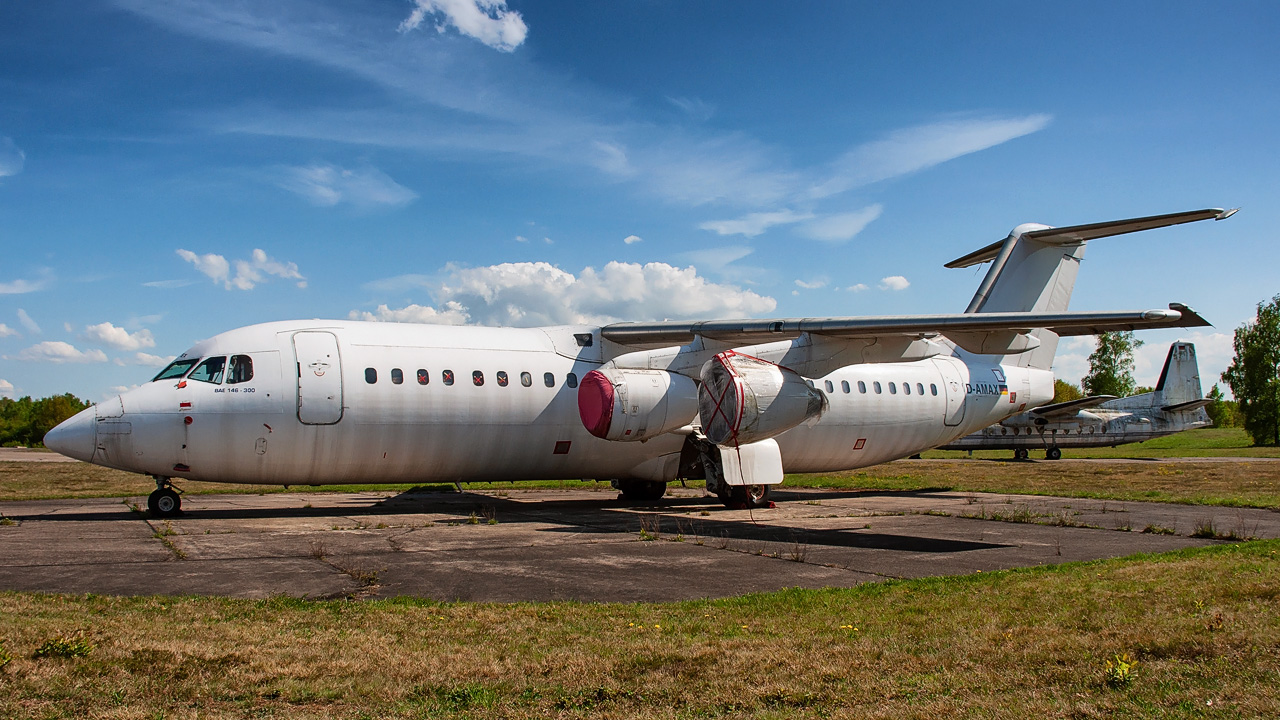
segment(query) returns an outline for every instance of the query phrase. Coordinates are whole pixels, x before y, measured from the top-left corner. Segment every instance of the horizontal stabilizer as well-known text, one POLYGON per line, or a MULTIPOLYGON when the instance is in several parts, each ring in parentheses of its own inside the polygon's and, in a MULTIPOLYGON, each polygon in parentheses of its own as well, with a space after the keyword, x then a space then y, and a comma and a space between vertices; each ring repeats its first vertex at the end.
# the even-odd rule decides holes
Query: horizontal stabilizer
MULTIPOLYGON (((1235 213, 1237 209, 1225 210, 1215 208, 1153 216, 1065 227, 1048 228, 1023 232, 1022 237, 1050 245, 1061 245, 1084 242, 1089 240, 1209 219, 1222 220, 1235 213)), ((1003 239, 946 264, 946 268, 963 268, 995 259, 1004 243, 1003 239)))
POLYGON ((1181 403, 1173 405, 1164 406, 1160 409, 1165 412, 1185 412, 1206 407, 1214 401, 1205 397, 1200 399, 1181 403))
POLYGON ((1048 418, 1074 415, 1080 410, 1095 407, 1111 400, 1115 400, 1118 396, 1106 395, 1098 395, 1036 407, 1029 412, 1038 417, 1048 418))

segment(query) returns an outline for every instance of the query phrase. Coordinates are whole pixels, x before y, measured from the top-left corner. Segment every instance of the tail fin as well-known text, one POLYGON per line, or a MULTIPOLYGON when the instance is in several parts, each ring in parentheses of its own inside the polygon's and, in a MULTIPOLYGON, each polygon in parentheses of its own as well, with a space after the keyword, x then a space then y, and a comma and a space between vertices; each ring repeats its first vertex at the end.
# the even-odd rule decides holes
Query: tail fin
POLYGON ((1194 345, 1188 342, 1178 341, 1171 345, 1158 383, 1154 391, 1154 405, 1159 406, 1174 406, 1199 400, 1203 398, 1194 345))
MULTIPOLYGON (((1229 217, 1236 210, 1206 209, 1187 212, 1059 228, 1030 223, 1017 226, 1008 237, 947 264, 947 268, 961 268, 992 260, 991 266, 965 312, 1061 312, 1067 309, 1088 240, 1196 221, 1229 217)), ((1006 358, 1008 364, 1045 369, 1051 367, 1059 336, 1047 330, 1037 329, 1032 332, 1041 344, 1031 351, 1006 358)))

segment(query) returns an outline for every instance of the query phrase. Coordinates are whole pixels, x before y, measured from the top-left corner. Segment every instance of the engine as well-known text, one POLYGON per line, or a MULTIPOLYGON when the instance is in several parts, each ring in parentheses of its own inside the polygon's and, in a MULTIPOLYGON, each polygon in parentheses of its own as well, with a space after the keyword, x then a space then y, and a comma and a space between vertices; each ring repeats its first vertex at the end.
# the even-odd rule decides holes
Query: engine
POLYGON ((710 441, 718 445, 743 445, 774 437, 806 421, 820 417, 828 402, 821 392, 809 386, 802 376, 792 370, 767 361, 729 351, 717 355, 703 366, 698 397, 698 409, 703 432, 710 441))
POLYGON ((698 391, 695 382, 687 377, 661 370, 625 370, 610 368, 591 371, 584 376, 578 388, 578 407, 583 425, 595 437, 616 441, 638 441, 647 439, 689 425, 698 412, 698 391))

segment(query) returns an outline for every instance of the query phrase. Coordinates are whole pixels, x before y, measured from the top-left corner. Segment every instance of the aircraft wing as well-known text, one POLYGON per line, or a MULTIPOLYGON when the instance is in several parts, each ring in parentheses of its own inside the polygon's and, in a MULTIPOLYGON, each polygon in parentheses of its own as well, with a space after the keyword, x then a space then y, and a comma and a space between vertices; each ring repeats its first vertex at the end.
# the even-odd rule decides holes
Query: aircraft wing
POLYGON ((1162 407, 1161 410, 1165 412, 1176 412, 1189 411, 1209 406, 1213 401, 1208 398, 1203 398, 1182 403, 1162 407))
POLYGON ((1058 417, 1073 416, 1080 410, 1098 406, 1108 401, 1117 399, 1117 396, 1105 395, 1093 396, 1036 407, 1028 412, 1034 415, 1048 419, 1058 417))
MULTIPOLYGON (((738 344, 751 344, 796 338, 803 333, 841 339, 867 339, 892 336, 922 338, 940 335, 959 337, 990 334, 1005 336, 1043 327, 1061 336, 1094 335, 1102 332, 1179 327, 1207 327, 1209 323, 1185 305, 1171 303, 1168 310, 1040 313, 1034 312, 968 313, 937 315, 724 320, 698 321, 624 322, 604 326, 601 331, 603 338, 623 345, 657 347, 687 344, 697 337, 738 344)), ((971 346, 972 342, 959 342, 963 346, 971 346)))

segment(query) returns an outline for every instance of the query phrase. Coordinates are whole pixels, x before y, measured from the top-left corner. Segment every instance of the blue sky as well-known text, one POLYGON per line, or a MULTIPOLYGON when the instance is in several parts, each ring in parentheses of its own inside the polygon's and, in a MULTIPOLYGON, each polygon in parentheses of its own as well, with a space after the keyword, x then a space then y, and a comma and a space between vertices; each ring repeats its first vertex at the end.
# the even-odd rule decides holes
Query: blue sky
MULTIPOLYGON (((485 0, 50 2, 0 5, 0 394, 38 396, 69 391, 93 400, 148 379, 165 359, 220 331, 268 320, 319 317, 522 325, 627 319, 956 313, 964 308, 984 270, 945 270, 943 263, 995 240, 1023 221, 1065 225, 1215 206, 1245 208, 1233 218, 1092 243, 1072 304, 1077 310, 1138 309, 1185 301, 1216 325, 1215 330, 1145 333, 1137 380, 1153 384, 1169 342, 1181 336, 1198 343, 1204 378, 1215 378, 1230 359, 1230 333, 1280 288, 1277 227, 1280 8, 1273 3, 1016 3, 528 2, 485 0)), ((1078 381, 1091 346, 1084 338, 1062 344, 1057 370, 1078 381)))

